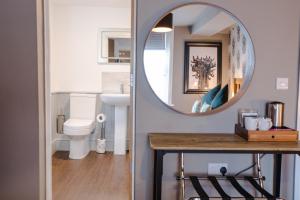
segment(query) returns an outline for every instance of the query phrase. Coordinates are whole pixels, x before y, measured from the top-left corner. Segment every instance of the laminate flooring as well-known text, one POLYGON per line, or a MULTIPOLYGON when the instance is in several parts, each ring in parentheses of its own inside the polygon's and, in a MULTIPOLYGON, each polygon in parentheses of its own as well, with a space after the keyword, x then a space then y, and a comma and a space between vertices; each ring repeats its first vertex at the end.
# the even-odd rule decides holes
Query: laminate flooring
POLYGON ((88 156, 80 160, 71 160, 67 157, 69 152, 60 152, 55 153, 52 158, 52 174, 53 200, 129 200, 130 188, 130 176, 129 169, 130 161, 128 153, 126 156, 114 155, 112 153, 102 154, 98 154, 95 152, 90 152, 88 156))

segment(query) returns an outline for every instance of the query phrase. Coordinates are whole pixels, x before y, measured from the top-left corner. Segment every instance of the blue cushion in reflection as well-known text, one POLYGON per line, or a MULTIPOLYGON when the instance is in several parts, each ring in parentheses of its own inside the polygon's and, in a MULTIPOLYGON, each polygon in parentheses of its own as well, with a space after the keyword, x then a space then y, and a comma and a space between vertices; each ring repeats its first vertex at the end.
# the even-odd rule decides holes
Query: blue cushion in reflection
POLYGON ((211 103, 211 109, 215 109, 219 107, 228 101, 228 84, 224 86, 216 95, 211 103))
POLYGON ((207 103, 205 104, 211 105, 212 102, 215 97, 220 90, 221 89, 221 85, 220 84, 218 85, 207 92, 202 98, 202 104, 207 103))

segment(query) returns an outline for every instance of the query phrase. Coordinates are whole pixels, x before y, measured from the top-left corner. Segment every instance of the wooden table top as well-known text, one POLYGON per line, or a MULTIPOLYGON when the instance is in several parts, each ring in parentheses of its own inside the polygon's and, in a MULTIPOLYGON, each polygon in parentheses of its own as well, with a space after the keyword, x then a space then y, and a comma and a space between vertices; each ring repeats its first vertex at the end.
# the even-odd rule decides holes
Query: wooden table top
POLYGON ((218 134, 211 133, 207 134, 189 133, 150 133, 149 135, 150 145, 153 150, 182 151, 195 151, 229 153, 249 153, 253 152, 262 153, 283 153, 300 154, 300 142, 249 142, 246 140, 235 134, 218 133, 218 134))

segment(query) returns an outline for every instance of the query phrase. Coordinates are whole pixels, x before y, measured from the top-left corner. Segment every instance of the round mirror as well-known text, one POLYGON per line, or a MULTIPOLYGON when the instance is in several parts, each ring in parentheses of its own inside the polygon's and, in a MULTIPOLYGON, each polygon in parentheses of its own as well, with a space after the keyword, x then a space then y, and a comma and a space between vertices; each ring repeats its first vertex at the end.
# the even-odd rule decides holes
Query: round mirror
POLYGON ((169 12, 160 19, 151 30, 145 43, 144 54, 144 67, 146 76, 153 91, 162 102, 171 108, 181 113, 199 115, 212 113, 220 111, 232 104, 245 92, 251 80, 254 69, 254 54, 253 45, 249 35, 245 28, 239 20, 224 9, 210 5, 197 3, 181 6, 169 12))

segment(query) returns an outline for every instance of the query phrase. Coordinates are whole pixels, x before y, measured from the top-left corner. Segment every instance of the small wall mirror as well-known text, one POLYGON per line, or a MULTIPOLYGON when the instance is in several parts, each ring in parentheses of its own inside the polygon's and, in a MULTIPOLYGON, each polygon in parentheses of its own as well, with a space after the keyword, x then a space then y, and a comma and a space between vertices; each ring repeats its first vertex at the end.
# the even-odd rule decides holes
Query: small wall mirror
POLYGON ((100 29, 98 32, 98 63, 101 64, 128 64, 130 63, 131 51, 131 45, 130 30, 128 29, 100 29))
POLYGON ((162 102, 171 108, 182 113, 199 115, 213 113, 221 110, 233 103, 244 93, 248 86, 252 77, 255 62, 253 45, 249 35, 245 28, 239 20, 228 12, 221 8, 210 5, 197 3, 182 6, 175 9, 163 16, 155 25, 152 29, 145 43, 144 54, 144 68, 147 79, 153 91, 162 102))

